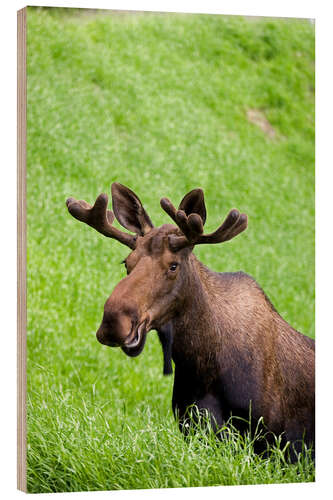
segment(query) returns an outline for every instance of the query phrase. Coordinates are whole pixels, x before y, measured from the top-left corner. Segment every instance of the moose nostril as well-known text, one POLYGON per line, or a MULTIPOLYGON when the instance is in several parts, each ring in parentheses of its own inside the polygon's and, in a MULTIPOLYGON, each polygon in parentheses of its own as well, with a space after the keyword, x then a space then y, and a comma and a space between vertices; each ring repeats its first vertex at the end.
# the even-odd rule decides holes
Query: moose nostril
POLYGON ((104 332, 100 327, 96 333, 96 337, 99 342, 104 345, 106 345, 112 347, 119 347, 120 344, 111 340, 110 336, 104 332))

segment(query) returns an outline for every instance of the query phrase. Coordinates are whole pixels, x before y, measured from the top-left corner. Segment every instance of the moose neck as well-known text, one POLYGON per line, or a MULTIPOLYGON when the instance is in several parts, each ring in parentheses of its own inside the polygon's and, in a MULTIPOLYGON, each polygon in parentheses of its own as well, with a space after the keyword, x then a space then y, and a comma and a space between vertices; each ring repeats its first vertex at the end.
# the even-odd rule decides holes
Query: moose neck
POLYGON ((173 321, 174 338, 173 345, 173 358, 176 364, 182 363, 186 360, 187 368, 194 370, 198 376, 203 369, 207 375, 210 368, 213 372, 216 367, 215 353, 217 353, 217 347, 222 344, 219 340, 221 334, 218 318, 218 312, 213 304, 216 291, 216 275, 205 266, 192 254, 188 262, 189 267, 188 272, 188 276, 185 288, 185 293, 181 309, 173 321))

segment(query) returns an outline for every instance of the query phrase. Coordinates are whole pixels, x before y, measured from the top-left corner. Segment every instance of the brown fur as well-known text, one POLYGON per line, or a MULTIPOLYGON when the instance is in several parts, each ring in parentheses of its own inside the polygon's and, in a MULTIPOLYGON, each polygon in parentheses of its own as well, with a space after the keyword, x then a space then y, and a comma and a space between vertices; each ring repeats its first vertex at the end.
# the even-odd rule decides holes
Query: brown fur
POLYGON ((254 416, 258 419, 261 415, 269 429, 276 433, 284 432, 287 422, 291 423, 299 417, 304 420, 305 406, 312 415, 314 411, 314 343, 295 330, 281 318, 270 303, 264 293, 253 279, 243 273, 227 274, 213 273, 206 268, 192 255, 190 261, 193 268, 188 296, 185 300, 186 307, 180 319, 174 321, 174 356, 192 360, 198 377, 203 380, 207 391, 211 391, 211 385, 219 373, 223 374, 228 371, 235 379, 240 368, 238 363, 240 353, 250 361, 256 383, 256 392, 260 394, 259 398, 248 389, 248 394, 253 403, 254 416))

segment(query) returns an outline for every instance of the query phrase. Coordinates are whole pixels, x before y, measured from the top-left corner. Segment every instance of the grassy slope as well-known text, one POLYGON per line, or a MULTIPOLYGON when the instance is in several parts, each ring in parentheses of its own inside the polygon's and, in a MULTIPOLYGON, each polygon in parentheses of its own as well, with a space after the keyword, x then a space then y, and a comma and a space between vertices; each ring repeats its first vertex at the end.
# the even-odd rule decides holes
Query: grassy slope
POLYGON ((252 21, 214 16, 148 15, 92 17, 63 14, 29 8, 28 19, 28 378, 29 490, 35 492, 296 481, 313 480, 312 464, 295 467, 259 460, 245 450, 237 452, 222 444, 207 447, 194 439, 186 444, 178 432, 170 410, 172 378, 162 378, 161 353, 156 337, 152 332, 142 355, 136 359, 97 344, 94 335, 102 316, 103 303, 125 271, 119 264, 128 250, 78 223, 68 215, 63 201, 70 195, 92 202, 99 192, 109 192, 111 182, 116 180, 136 190, 156 225, 167 221, 159 206, 159 198, 167 196, 177 203, 190 188, 204 187, 208 212, 207 231, 213 230, 232 206, 249 214, 249 229, 235 240, 224 245, 198 248, 195 252, 204 263, 216 270, 243 270, 254 276, 287 321, 313 338, 314 334, 314 29, 309 23, 294 21, 252 21), (273 141, 245 118, 248 109, 262 109, 277 133, 273 141))

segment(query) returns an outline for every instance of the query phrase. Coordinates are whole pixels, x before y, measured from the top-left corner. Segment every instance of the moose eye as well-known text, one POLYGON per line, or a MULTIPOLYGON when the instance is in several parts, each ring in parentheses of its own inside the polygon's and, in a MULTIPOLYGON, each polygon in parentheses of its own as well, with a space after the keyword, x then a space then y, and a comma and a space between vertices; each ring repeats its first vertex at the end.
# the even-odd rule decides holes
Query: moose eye
POLYGON ((175 263, 171 263, 169 267, 169 270, 173 272, 175 272, 178 266, 178 263, 174 262, 175 263))

